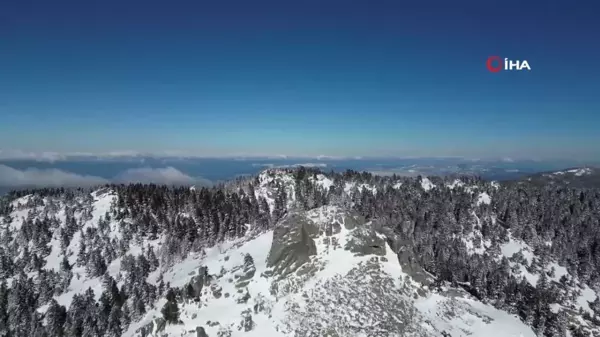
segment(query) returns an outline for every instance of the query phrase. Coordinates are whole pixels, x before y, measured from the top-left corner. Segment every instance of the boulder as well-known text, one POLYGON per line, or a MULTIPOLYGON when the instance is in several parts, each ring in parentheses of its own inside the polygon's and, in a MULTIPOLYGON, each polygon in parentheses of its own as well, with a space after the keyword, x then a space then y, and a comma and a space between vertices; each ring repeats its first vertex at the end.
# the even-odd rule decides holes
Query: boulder
POLYGON ((193 292, 193 296, 197 298, 201 297, 203 287, 209 283, 210 279, 208 273, 208 268, 204 266, 200 266, 198 270, 198 275, 192 277, 189 284, 192 286, 193 292))
POLYGON ((196 337, 208 337, 208 336, 204 328, 200 326, 197 326, 196 329, 196 337))

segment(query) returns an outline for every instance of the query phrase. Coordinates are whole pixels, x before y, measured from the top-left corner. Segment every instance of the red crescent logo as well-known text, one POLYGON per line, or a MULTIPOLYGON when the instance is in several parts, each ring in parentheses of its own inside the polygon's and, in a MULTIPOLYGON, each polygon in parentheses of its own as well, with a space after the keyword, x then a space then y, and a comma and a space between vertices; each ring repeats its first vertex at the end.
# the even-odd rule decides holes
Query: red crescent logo
POLYGON ((503 69, 501 57, 497 56, 491 56, 489 57, 488 57, 486 65, 489 71, 495 73, 500 71, 503 69), (492 66, 494 61, 498 61, 498 66, 496 67, 492 66))

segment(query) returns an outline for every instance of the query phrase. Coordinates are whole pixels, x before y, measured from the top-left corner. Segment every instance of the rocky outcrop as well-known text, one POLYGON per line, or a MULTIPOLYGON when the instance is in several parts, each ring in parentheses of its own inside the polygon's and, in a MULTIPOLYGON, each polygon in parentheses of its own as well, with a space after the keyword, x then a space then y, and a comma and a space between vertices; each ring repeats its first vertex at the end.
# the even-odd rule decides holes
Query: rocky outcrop
MULTIPOLYGON (((344 248, 360 256, 367 255, 375 255, 384 256, 386 253, 386 245, 385 236, 377 233, 373 227, 372 223, 369 222, 357 227, 351 232, 344 248)), ((351 217, 347 217, 353 221, 357 221, 351 217)))
POLYGON ((386 242, 397 255, 399 263, 403 271, 413 278, 416 281, 424 285, 430 285, 435 280, 430 274, 426 272, 418 262, 411 247, 411 242, 402 238, 391 229, 383 224, 377 222, 375 225, 378 229, 386 238, 386 242))
POLYGON ((242 312, 242 319, 238 327, 238 330, 246 332, 253 330, 254 326, 254 321, 253 321, 251 312, 249 309, 242 312))
POLYGON ((204 266, 198 267, 198 274, 191 279, 189 283, 193 290, 192 295, 197 298, 201 297, 202 291, 204 286, 210 284, 210 277, 208 273, 208 268, 204 266))
POLYGON ((241 288, 245 287, 254 276, 256 272, 256 269, 253 258, 249 253, 244 256, 244 263, 242 267, 241 273, 235 274, 236 282, 236 287, 241 288))
POLYGON ((204 328, 200 326, 199 326, 197 327, 196 328, 196 337, 208 337, 208 336, 204 328))
POLYGON ((314 240, 319 234, 320 227, 301 213, 291 213, 284 218, 274 230, 273 235, 273 241, 267 261, 267 266, 273 268, 274 272, 283 277, 295 271, 302 265, 310 260, 310 256, 317 255, 316 246, 314 240))

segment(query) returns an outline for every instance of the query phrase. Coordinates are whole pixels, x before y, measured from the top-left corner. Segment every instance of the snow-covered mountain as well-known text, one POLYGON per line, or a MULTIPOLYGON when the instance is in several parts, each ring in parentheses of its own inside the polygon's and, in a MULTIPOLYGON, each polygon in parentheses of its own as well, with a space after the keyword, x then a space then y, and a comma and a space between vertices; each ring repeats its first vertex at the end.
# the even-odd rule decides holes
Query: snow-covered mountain
POLYGON ((174 190, 156 186, 111 186, 91 191, 41 190, 15 194, 1 202, 0 279, 7 281, 0 289, 0 335, 79 336, 482 336, 582 336, 597 329, 597 282, 581 266, 578 272, 557 254, 560 238, 541 240, 543 231, 512 223, 512 216, 504 216, 507 187, 470 178, 461 179, 377 177, 359 173, 334 175, 302 170, 268 170, 251 179, 237 181, 217 189, 182 188, 174 190), (422 231, 430 222, 438 240, 422 231), (430 217, 450 213, 442 223, 430 217), (397 216, 404 212, 416 212, 414 216, 397 216))
POLYGON ((517 318, 478 301, 464 291, 445 289, 441 291, 432 291, 425 280, 418 282, 402 267, 394 250, 373 223, 336 207, 324 206, 307 212, 294 212, 286 215, 274 230, 259 234, 251 232, 248 236, 208 250, 204 256, 192 256, 164 272, 163 279, 172 286, 200 288, 198 300, 185 300, 180 306, 182 324, 167 326, 164 330, 156 331, 165 324, 158 309, 148 313, 144 319, 132 325, 126 335, 134 336, 136 331, 143 330, 156 335, 163 333, 178 336, 202 330, 210 336, 322 336, 439 336, 446 332, 455 337, 471 333, 477 336, 534 336, 532 330, 517 318), (208 271, 209 279, 200 284, 195 276, 208 271))
POLYGON ((551 184, 554 185, 560 185, 572 187, 577 187, 588 188, 593 187, 597 188, 600 187, 600 171, 594 167, 578 167, 564 170, 539 173, 520 179, 520 181, 530 183, 545 185, 551 184))

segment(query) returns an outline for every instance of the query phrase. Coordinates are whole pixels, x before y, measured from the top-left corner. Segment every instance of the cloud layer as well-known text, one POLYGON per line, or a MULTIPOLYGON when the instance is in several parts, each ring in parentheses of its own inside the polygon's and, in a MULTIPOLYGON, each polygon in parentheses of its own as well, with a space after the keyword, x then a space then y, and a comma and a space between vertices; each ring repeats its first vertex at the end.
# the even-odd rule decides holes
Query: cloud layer
POLYGON ((12 188, 23 187, 85 187, 104 184, 113 182, 120 183, 151 183, 173 185, 211 185, 210 181, 201 177, 191 177, 173 167, 159 168, 141 168, 129 169, 119 174, 112 179, 106 179, 101 177, 89 175, 81 175, 74 173, 57 169, 43 169, 31 168, 20 170, 4 165, 0 164, 0 187, 8 187, 12 188))
POLYGON ((120 174, 114 179, 116 182, 131 183, 149 183, 173 185, 192 185, 196 184, 203 185, 210 185, 210 181, 200 177, 192 177, 180 171, 173 167, 168 167, 164 168, 137 168, 129 169, 120 174))
POLYGON ((81 175, 56 169, 42 169, 30 168, 23 170, 18 170, 5 165, 0 164, 0 186, 14 187, 23 186, 37 186, 50 187, 63 186, 67 187, 96 185, 108 183, 108 180, 100 177, 87 175, 81 175))
POLYGON ((295 164, 279 165, 271 163, 255 163, 251 165, 254 167, 279 168, 295 168, 303 166, 303 167, 310 168, 326 168, 328 164, 322 163, 301 163, 295 164))

